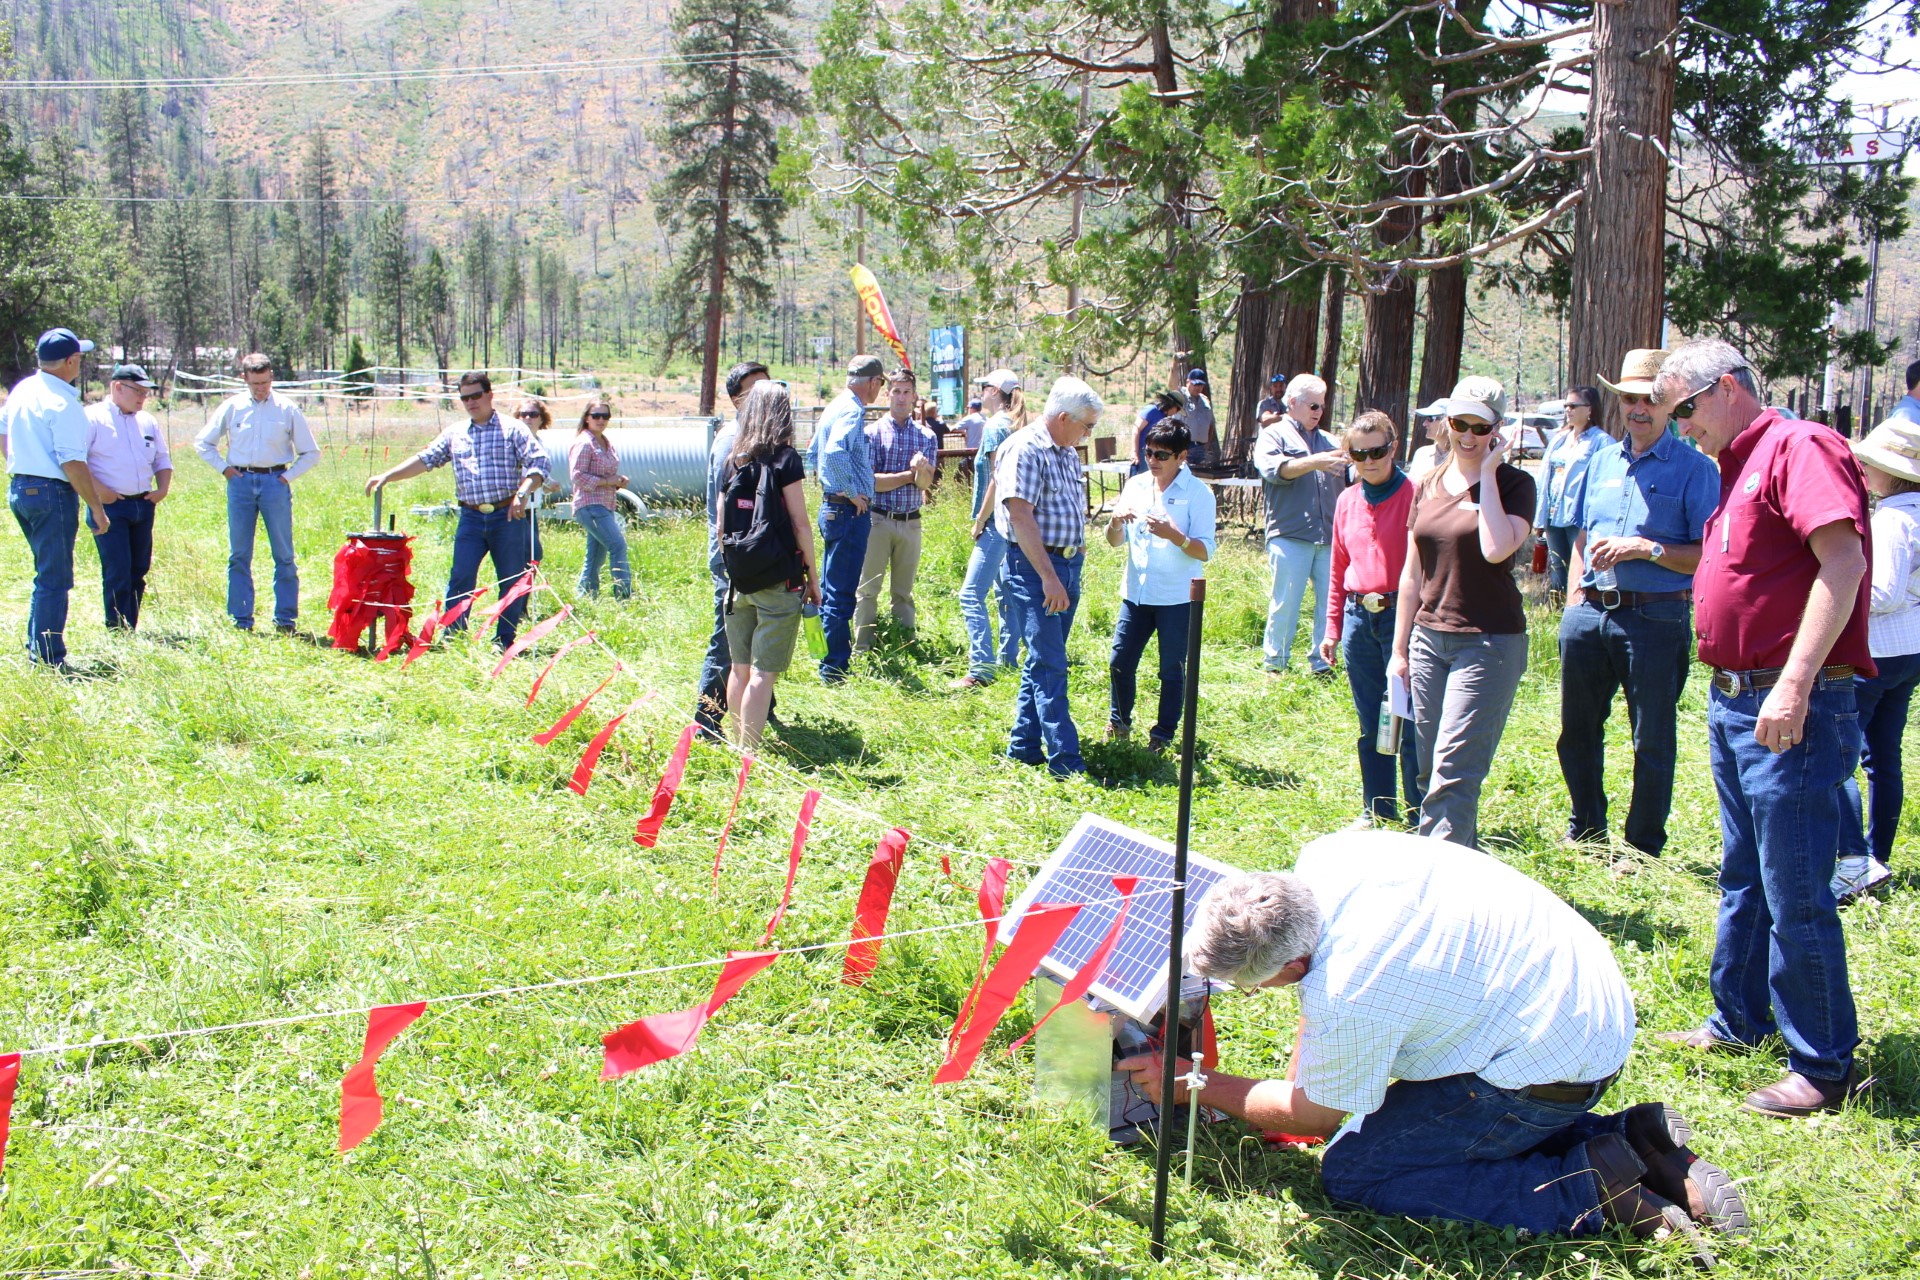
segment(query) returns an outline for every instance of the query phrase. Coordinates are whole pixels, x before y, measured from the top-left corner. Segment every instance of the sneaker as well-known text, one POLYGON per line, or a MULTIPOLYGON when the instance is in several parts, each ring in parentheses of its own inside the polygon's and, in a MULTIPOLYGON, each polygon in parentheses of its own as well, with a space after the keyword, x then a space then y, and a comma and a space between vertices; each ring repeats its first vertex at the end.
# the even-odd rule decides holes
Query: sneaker
POLYGON ((1891 871, 1887 865, 1870 856, 1839 858, 1831 884, 1831 890, 1838 905, 1845 905, 1870 892, 1890 879, 1891 871))

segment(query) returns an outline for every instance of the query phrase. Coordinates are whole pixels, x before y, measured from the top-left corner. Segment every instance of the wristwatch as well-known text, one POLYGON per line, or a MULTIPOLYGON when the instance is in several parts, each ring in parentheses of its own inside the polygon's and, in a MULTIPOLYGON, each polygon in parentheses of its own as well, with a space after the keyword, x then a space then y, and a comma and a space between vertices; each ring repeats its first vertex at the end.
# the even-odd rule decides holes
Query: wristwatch
POLYGON ((1664 545, 1657 542, 1653 542, 1649 558, 1651 562, 1658 563, 1664 556, 1666 552, 1664 545))

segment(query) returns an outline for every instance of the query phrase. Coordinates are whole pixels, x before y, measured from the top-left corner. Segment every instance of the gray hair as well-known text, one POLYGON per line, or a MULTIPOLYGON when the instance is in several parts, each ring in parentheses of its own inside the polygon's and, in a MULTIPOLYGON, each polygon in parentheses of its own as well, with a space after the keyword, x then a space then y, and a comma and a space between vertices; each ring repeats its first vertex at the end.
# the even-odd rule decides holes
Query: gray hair
POLYGON ((1716 382, 1723 375, 1732 374, 1737 384, 1757 399, 1761 393, 1751 367, 1737 348, 1720 339, 1699 339, 1684 343, 1667 356, 1655 380, 1656 388, 1665 403, 1671 404, 1716 382))
POLYGON ((1187 967, 1193 973, 1239 986, 1255 986, 1272 978, 1293 961, 1311 955, 1323 928, 1323 916, 1310 887, 1300 877, 1286 873, 1257 873, 1222 884, 1205 897, 1185 948, 1187 967))
POLYGON ((1303 373, 1294 376, 1286 385, 1282 398, 1282 403, 1289 405, 1295 400, 1304 396, 1324 396, 1327 389, 1326 381, 1318 376, 1310 373, 1303 373))
POLYGON ((1066 415, 1077 419, 1090 416, 1097 422, 1105 408, 1104 399, 1088 384, 1077 377, 1063 376, 1054 382, 1044 407, 1043 416, 1049 418, 1058 415, 1066 415))

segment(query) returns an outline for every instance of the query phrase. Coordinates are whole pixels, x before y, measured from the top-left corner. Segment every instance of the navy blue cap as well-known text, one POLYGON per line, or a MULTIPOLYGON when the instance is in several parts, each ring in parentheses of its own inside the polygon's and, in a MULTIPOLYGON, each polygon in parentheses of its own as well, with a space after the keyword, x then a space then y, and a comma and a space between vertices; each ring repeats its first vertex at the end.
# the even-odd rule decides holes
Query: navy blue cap
POLYGON ((36 352, 38 362, 42 364, 52 364, 61 362, 76 354, 90 352, 96 347, 93 342, 79 338, 69 329, 62 327, 49 330, 41 335, 37 341, 36 352))
POLYGON ((1198 382, 1203 384, 1207 384, 1209 380, 1206 371, 1202 368, 1195 368, 1190 370, 1187 376, 1187 382, 1198 382))

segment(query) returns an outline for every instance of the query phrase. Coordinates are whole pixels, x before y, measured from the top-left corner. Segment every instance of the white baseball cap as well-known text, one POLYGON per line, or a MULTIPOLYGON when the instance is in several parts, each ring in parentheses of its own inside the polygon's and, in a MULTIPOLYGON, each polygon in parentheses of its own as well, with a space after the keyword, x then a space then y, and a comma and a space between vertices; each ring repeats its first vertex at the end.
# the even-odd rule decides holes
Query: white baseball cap
POLYGON ((999 368, 976 380, 976 385, 991 386, 996 388, 1006 395, 1010 395, 1022 386, 1020 377, 1009 369, 999 368))

